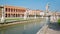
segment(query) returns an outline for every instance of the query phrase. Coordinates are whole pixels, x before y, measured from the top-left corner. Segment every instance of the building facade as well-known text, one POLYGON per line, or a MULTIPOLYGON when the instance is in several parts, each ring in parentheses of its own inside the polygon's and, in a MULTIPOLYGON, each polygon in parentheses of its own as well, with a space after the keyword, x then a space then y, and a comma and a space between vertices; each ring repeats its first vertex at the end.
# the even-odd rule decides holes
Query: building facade
POLYGON ((41 12, 44 12, 41 10, 32 10, 29 12, 29 16, 35 16, 35 14, 38 18, 39 17, 41 12))
MULTIPOLYGON (((26 12, 28 16, 36 16, 34 15, 40 16, 40 13, 44 11, 40 10, 29 10, 26 8, 22 7, 10 6, 0 6, 0 9, 3 8, 5 13, 5 17, 24 17, 24 16, 26 12)), ((2 15, 2 10, 0 10, 0 18, 2 15)))
MULTIPOLYGON (((2 6, 5 10, 5 17, 23 17, 24 15, 25 10, 26 12, 26 8, 21 7, 9 6, 2 6)), ((0 10, 0 16, 2 12, 2 11, 3 10, 0 10)), ((0 8, 1 9, 1 5, 0 8)))

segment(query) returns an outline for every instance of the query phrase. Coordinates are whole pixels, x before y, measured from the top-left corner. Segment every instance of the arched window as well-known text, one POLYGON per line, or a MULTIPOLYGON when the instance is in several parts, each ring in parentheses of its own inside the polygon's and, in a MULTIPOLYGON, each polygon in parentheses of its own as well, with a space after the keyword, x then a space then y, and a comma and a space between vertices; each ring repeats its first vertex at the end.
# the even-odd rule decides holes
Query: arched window
POLYGON ((7 12, 7 8, 5 8, 6 13, 7 12))
POLYGON ((11 13, 13 11, 12 7, 11 9, 11 13))
POLYGON ((15 13, 15 8, 14 11, 15 13))
POLYGON ((13 14, 13 17, 15 17, 15 14, 13 14))
POLYGON ((7 14, 4 16, 7 17, 7 14))
POLYGON ((8 8, 8 12, 10 12, 10 8, 8 8))
POLYGON ((10 17, 10 14, 8 14, 8 17, 10 17))
POLYGON ((17 13, 16 16, 17 18, 17 13))

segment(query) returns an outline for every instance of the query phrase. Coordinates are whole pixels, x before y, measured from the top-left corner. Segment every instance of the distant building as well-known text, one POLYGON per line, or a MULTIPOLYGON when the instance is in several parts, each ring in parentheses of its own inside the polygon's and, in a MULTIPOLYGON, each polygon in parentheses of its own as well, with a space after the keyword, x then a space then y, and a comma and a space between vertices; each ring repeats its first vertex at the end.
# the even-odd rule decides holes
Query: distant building
POLYGON ((41 16, 44 16, 45 14, 42 10, 40 13, 41 16))
POLYGON ((50 15, 50 21, 54 22, 58 22, 57 21, 60 17, 60 12, 51 12, 47 13, 50 15))
POLYGON ((41 12, 44 12, 41 10, 32 10, 29 12, 29 16, 35 16, 35 14, 38 18, 39 17, 41 12))
MULTIPOLYGON (((1 10, 1 7, 3 7, 5 10, 5 17, 23 17, 24 15, 25 10, 26 12, 26 8, 22 7, 21 7, 9 6, 0 6, 0 8, 1 10)), ((1 12, 3 11, 0 10, 0 16, 1 16, 1 12)))
MULTIPOLYGON (((42 12, 42 10, 28 10, 27 8, 21 7, 11 6, 5 5, 5 6, 0 6, 0 9, 2 8, 1 7, 4 9, 5 13, 5 17, 24 17, 26 11, 27 11, 27 15, 32 16, 36 16, 34 15, 40 16, 40 12, 42 12)), ((0 11, 0 18, 2 15, 2 10, 1 10, 0 11)))

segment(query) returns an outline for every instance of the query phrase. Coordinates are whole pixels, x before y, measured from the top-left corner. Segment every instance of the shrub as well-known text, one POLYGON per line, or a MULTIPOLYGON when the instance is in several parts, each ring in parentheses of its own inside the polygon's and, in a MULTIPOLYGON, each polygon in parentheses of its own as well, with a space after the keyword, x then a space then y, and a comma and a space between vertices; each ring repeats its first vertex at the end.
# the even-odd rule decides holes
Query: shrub
POLYGON ((58 23, 60 26, 60 19, 58 19, 58 23))

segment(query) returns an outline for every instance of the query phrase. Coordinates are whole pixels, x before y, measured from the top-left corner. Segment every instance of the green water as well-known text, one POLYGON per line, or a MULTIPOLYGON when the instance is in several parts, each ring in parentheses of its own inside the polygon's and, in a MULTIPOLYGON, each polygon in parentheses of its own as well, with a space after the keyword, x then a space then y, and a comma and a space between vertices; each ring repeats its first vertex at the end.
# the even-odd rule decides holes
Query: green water
POLYGON ((0 29, 0 34, 36 34, 41 27, 43 25, 39 22, 34 22, 30 23, 20 24, 9 26, 1 28, 0 29))

